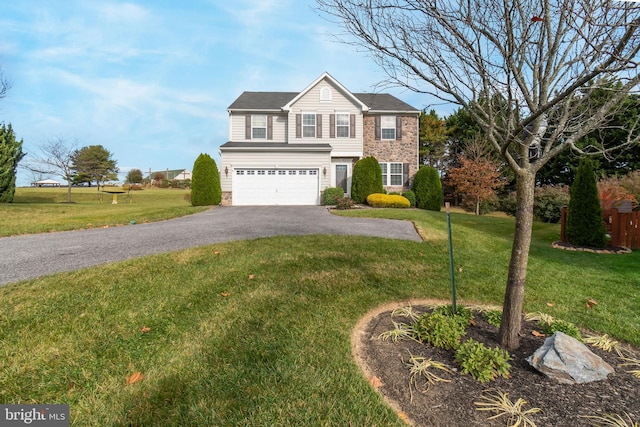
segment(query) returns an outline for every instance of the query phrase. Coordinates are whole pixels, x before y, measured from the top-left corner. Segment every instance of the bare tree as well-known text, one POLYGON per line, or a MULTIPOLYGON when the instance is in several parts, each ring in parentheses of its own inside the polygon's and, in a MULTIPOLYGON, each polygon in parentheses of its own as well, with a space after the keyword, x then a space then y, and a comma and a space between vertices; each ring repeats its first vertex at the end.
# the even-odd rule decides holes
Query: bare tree
MULTIPOLYGON (((510 349, 518 346, 533 215, 535 177, 538 170, 562 151, 571 149, 584 153, 606 152, 611 149, 593 145, 581 150, 575 143, 596 128, 605 128, 627 95, 638 90, 640 76, 638 72, 640 43, 640 4, 635 2, 576 0, 507 0, 498 3, 479 0, 318 0, 319 9, 347 29, 342 40, 367 50, 388 75, 388 83, 431 95, 465 108, 479 125, 494 149, 515 173, 517 184, 516 223, 499 336, 501 344, 510 349)), ((639 143, 638 120, 627 129, 626 144, 639 143)))
POLYGON ((40 147, 40 155, 34 159, 30 159, 26 165, 25 168, 34 173, 38 174, 58 176, 67 181, 67 203, 71 203, 71 189, 73 173, 73 161, 72 154, 76 151, 77 141, 69 144, 64 138, 58 137, 49 141, 40 147))
POLYGON ((2 68, 0 65, 0 99, 4 98, 6 95, 8 91, 12 86, 12 84, 10 80, 8 80, 2 70, 2 68))

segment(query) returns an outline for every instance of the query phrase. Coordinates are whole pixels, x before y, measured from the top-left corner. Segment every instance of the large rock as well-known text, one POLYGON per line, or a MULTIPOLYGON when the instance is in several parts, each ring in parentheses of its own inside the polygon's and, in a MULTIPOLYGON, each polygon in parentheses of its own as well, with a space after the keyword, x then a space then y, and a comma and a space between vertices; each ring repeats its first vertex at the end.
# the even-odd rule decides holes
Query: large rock
POLYGON ((526 359, 530 365, 550 378, 554 379, 560 383, 569 384, 584 383, 606 379, 609 374, 614 373, 613 368, 576 339, 561 332, 556 332, 550 337, 546 339, 543 345, 533 355, 526 359))

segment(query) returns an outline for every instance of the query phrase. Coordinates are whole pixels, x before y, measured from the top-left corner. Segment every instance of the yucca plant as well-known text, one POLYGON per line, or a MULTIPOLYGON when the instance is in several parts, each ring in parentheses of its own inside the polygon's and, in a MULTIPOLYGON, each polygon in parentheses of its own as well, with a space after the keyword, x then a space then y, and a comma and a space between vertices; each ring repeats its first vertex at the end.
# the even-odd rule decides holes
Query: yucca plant
POLYGON ((389 331, 384 332, 379 335, 378 338, 384 341, 390 340, 395 343, 402 339, 411 339, 415 340, 414 336, 415 332, 412 326, 404 323, 393 322, 394 329, 389 331))
POLYGON ((451 381, 440 377, 433 372, 433 370, 438 370, 449 373, 453 372, 443 363, 422 357, 418 356, 414 356, 410 355, 409 361, 404 364, 410 368, 410 376, 409 385, 411 398, 411 402, 413 397, 412 390, 412 386, 418 390, 417 377, 423 377, 426 381, 426 388, 422 391, 423 393, 427 391, 430 385, 434 384, 437 382, 449 382, 451 381))
POLYGON ((624 418, 618 414, 606 414, 602 416, 580 416, 583 418, 591 420, 590 424, 595 427, 640 427, 640 423, 633 421, 629 415, 626 412, 624 418))
POLYGON ((584 338, 584 343, 589 344, 595 347, 608 352, 615 351, 619 357, 624 357, 623 350, 619 342, 613 339, 609 335, 605 334, 601 336, 591 336, 584 338))
POLYGON ((485 395, 480 396, 480 401, 474 402, 478 411, 488 411, 497 412, 497 414, 487 419, 491 420, 503 417, 507 417, 507 427, 536 427, 536 425, 530 416, 535 413, 540 412, 541 408, 532 408, 524 411, 523 407, 528 403, 523 399, 519 397, 514 403, 508 398, 508 394, 498 390, 487 390, 485 395))

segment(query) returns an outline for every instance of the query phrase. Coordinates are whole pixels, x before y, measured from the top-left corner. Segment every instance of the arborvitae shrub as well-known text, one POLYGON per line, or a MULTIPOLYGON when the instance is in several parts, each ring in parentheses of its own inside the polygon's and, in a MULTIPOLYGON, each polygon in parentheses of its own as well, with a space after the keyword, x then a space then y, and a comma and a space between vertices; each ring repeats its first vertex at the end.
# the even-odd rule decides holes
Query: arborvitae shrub
POLYGON ((384 192, 382 184, 382 173, 381 168, 377 160, 373 157, 367 157, 360 160, 354 165, 352 174, 351 199, 356 203, 362 204, 366 202, 367 196, 374 193, 382 193, 384 192))
POLYGON ((566 235, 569 242, 576 246, 597 247, 604 247, 606 244, 606 230, 603 222, 601 209, 597 186, 597 180, 590 159, 586 158, 581 161, 576 173, 576 177, 570 190, 569 210, 567 219, 566 230, 566 235))
POLYGON ((441 180, 436 169, 432 167, 428 166, 420 169, 416 174, 414 179, 413 188, 416 198, 416 207, 429 210, 440 211, 443 204, 443 197, 441 180))
POLYGON ((402 193, 402 197, 403 196, 408 199, 410 203, 410 207, 415 207, 416 205, 416 198, 415 193, 411 190, 407 190, 402 193))
POLYGON ((191 202, 192 206, 207 206, 220 204, 221 200, 221 189, 219 173, 216 163, 208 154, 200 154, 196 160, 192 171, 191 194, 191 202))
POLYGON ((344 190, 339 187, 329 187, 324 190, 322 197, 322 201, 323 205, 336 205, 339 198, 344 197, 344 190))

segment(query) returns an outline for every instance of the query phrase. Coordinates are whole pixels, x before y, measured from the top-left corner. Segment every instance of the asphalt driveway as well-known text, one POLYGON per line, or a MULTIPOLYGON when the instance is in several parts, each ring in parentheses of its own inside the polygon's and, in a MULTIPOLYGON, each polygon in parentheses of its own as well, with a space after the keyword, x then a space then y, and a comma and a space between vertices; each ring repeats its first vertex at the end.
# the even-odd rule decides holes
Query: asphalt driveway
POLYGON ((314 234, 358 235, 421 241, 412 223, 406 221, 341 217, 330 214, 325 207, 318 206, 297 207, 219 207, 194 215, 160 222, 116 227, 0 238, 0 285, 64 271, 70 271, 102 264, 153 254, 173 251, 215 243, 282 235, 292 236, 314 234))

